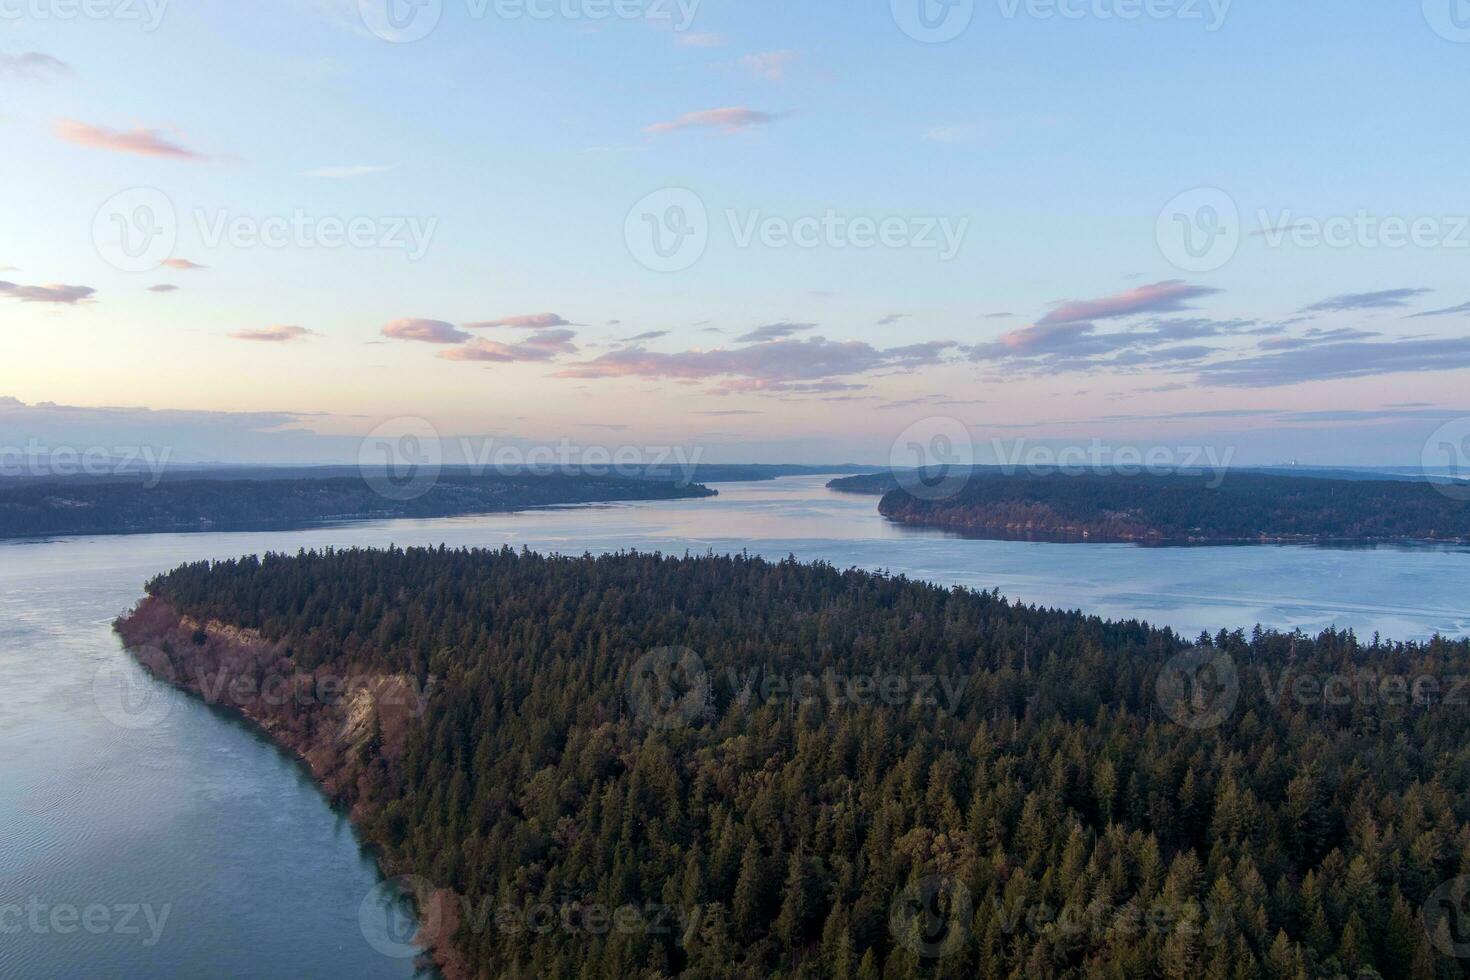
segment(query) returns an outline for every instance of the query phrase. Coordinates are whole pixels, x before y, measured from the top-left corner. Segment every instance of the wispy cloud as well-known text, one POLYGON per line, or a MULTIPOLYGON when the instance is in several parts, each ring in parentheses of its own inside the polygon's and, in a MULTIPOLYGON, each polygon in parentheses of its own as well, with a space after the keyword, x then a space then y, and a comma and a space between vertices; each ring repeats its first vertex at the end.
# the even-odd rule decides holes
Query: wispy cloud
POLYGON ((1433 291, 1425 288, 1401 288, 1374 292, 1338 295, 1303 308, 1297 312, 1305 313, 1334 312, 1407 307, 1410 300, 1433 291))
POLYGON ((575 353, 578 348, 571 342, 576 332, 566 329, 554 329, 537 332, 522 340, 510 344, 478 338, 470 339, 462 345, 442 352, 437 356, 447 360, 506 363, 526 361, 550 361, 560 355, 575 353))
POLYGON ((1331 343, 1249 356, 1202 366, 1199 372, 1202 382, 1231 387, 1275 387, 1311 381, 1332 380, 1402 373, 1417 373, 1470 368, 1470 337, 1397 341, 1363 341, 1331 343))
POLYGON ((787 338, 797 333, 807 331, 815 328, 818 324, 812 323, 801 323, 779 322, 760 326, 736 338, 737 342, 760 342, 787 338))
POLYGON ((278 343, 284 343, 302 340, 310 336, 315 336, 316 332, 297 325, 279 325, 257 329, 249 329, 233 332, 227 335, 232 339, 255 342, 278 343))
POLYGON ((773 82, 783 80, 786 70, 796 58, 795 53, 787 49, 747 55, 736 59, 736 65, 755 78, 773 82))
POLYGON ((810 393, 854 389, 862 386, 843 379, 882 369, 905 369, 939 362, 947 350, 956 346, 953 341, 937 341, 881 350, 861 341, 830 341, 819 336, 802 340, 792 339, 774 340, 745 347, 663 353, 636 347, 610 352, 592 360, 567 366, 557 376, 573 378, 614 378, 625 377, 662 378, 686 381, 717 381, 721 391, 810 393))
POLYGON ((24 302, 44 303, 64 305, 75 305, 79 303, 89 302, 96 292, 94 288, 80 285, 54 284, 28 286, 0 280, 0 296, 6 296, 24 302))
POLYGON ((1466 314, 1470 314, 1470 302, 1456 306, 1442 309, 1427 311, 1409 315, 1405 319, 1421 318, 1451 315, 1466 314))
POLYGON ((70 66, 58 59, 40 52, 29 52, 17 55, 11 55, 0 52, 0 77, 13 77, 31 80, 42 80, 72 73, 70 66))
POLYGON ((1038 325, 1066 324, 1139 315, 1175 312, 1188 309, 1188 301, 1220 292, 1219 289, 1192 284, 1179 280, 1167 280, 1097 299, 1072 301, 1061 304, 1038 321, 1038 325))
POLYGON ((743 107, 726 107, 687 113, 673 121, 657 123, 645 127, 645 131, 651 133, 665 133, 694 128, 715 128, 727 133, 733 133, 754 126, 768 124, 780 118, 780 114, 774 114, 743 107))
POLYGON ((205 160, 207 157, 166 137, 158 130, 139 128, 128 131, 113 130, 69 119, 59 119, 55 125, 55 134, 63 141, 81 146, 114 152, 188 160, 205 160))
POLYGON ((389 323, 382 328, 381 334, 388 338, 438 344, 461 344, 471 339, 471 335, 461 330, 449 322, 420 318, 400 318, 389 323))
POLYGON ((1253 325, 1255 321, 1178 317, 1159 318, 1158 314, 1188 310, 1188 301, 1220 291, 1174 279, 1095 299, 1073 301, 1059 305, 1036 323, 1005 333, 995 341, 968 348, 974 360, 1019 363, 1027 367, 1055 371, 1081 371, 1102 368, 1135 368, 1154 361, 1175 363, 1203 359, 1215 350, 1201 345, 1174 346, 1182 342, 1235 334, 1253 325), (1099 332, 1096 321, 1153 315, 1148 322, 1107 333, 1099 332))
POLYGON ((901 320, 909 317, 911 315, 904 313, 892 313, 884 316, 877 321, 877 325, 882 326, 888 326, 896 324, 901 320))
POLYGON ((179 291, 180 287, 173 284, 158 284, 153 286, 148 287, 148 291, 161 294, 179 291))
POLYGON ((496 319, 465 324, 466 329, 498 328, 502 327, 539 330, 574 325, 556 313, 539 313, 509 316, 496 319))
POLYGON ((182 258, 170 258, 161 263, 162 267, 168 268, 179 271, 194 271, 206 269, 207 267, 182 258))

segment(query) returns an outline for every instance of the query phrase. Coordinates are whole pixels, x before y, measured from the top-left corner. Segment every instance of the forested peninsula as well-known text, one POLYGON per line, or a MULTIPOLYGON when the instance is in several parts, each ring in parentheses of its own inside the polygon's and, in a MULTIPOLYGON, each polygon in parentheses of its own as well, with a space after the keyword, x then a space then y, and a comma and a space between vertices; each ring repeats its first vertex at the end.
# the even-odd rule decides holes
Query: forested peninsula
POLYGON ((911 474, 875 474, 832 480, 829 488, 852 493, 881 494, 878 511, 892 522, 983 536, 1072 541, 1170 544, 1293 543, 1470 542, 1470 487, 1450 487, 1409 480, 1346 480, 1286 476, 1245 471, 1209 475, 1167 474, 1124 475, 1095 473, 1034 475, 979 468, 966 474, 934 477, 930 486, 911 474))
POLYGON ((715 496, 717 492, 699 484, 577 475, 471 475, 446 472, 422 483, 393 484, 385 475, 271 479, 165 479, 155 485, 139 480, 105 480, 25 481, 0 485, 0 539, 70 535, 298 529, 320 524, 406 518, 437 518, 568 504, 715 496))
POLYGON ((242 712, 299 755, 381 852, 388 873, 413 875, 437 939, 435 954, 452 978, 951 978, 1136 977, 1285 980, 1362 975, 1421 980, 1464 975, 1455 954, 1470 866, 1470 641, 1399 644, 1343 633, 1224 632, 1189 643, 1165 629, 1025 606, 991 594, 793 560, 642 554, 577 557, 441 548, 308 552, 185 565, 148 583, 147 596, 116 628, 152 673, 242 712))

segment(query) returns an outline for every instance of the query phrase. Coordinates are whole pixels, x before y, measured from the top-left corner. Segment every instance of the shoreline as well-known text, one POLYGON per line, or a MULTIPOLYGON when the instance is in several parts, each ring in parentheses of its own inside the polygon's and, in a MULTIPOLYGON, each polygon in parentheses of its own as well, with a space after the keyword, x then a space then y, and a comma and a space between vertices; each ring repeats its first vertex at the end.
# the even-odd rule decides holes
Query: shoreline
MULTIPOLYGON (((127 653, 157 681, 164 682, 246 727, 287 756, 304 771, 330 808, 348 820, 361 848, 370 855, 379 875, 379 886, 412 874, 411 869, 398 867, 384 843, 370 835, 365 824, 378 810, 347 798, 348 787, 363 775, 366 764, 358 756, 366 743, 362 737, 367 723, 383 738, 384 748, 369 761, 386 761, 392 753, 387 744, 390 737, 400 746, 407 732, 403 710, 413 711, 397 678, 371 674, 352 680, 341 698, 318 699, 319 710, 287 711, 288 706, 304 704, 300 697, 286 698, 278 706, 262 695, 240 696, 239 682, 254 677, 249 669, 232 671, 222 663, 227 656, 237 665, 252 669, 280 655, 279 645, 264 640, 256 632, 216 621, 200 624, 157 597, 146 596, 132 609, 116 617, 111 627, 127 653), (175 648, 203 648, 205 657, 215 658, 215 680, 209 681, 209 669, 187 664, 175 648), (286 721, 305 722, 312 736, 293 735, 286 721), (202 631, 207 638, 202 644, 196 639, 202 631)), ((442 980, 468 980, 475 975, 452 939, 459 918, 444 909, 459 897, 445 888, 427 895, 409 894, 420 931, 414 940, 442 980)), ((289 677, 328 680, 326 676, 297 671, 289 677)))

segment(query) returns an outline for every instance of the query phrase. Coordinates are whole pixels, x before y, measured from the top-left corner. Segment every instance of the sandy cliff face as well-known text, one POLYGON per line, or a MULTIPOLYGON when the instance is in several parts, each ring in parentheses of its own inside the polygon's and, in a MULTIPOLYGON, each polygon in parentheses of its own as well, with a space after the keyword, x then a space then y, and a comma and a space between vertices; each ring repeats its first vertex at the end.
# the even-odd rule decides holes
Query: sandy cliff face
MULTIPOLYGON (((283 645, 266 640, 257 632, 217 621, 199 622, 158 597, 149 597, 113 624, 128 650, 152 675, 199 696, 208 703, 237 711, 261 727, 272 739, 302 759, 331 801, 348 808, 351 819, 362 827, 376 811, 402 757, 411 733, 423 717, 432 685, 420 685, 413 676, 344 672, 334 664, 303 671, 283 645)), ((458 921, 458 902, 451 892, 416 897, 433 913, 421 917, 420 941, 429 948, 444 974, 451 979, 473 976, 450 942, 458 921)), ((386 873, 395 874, 390 855, 384 859, 386 873)))

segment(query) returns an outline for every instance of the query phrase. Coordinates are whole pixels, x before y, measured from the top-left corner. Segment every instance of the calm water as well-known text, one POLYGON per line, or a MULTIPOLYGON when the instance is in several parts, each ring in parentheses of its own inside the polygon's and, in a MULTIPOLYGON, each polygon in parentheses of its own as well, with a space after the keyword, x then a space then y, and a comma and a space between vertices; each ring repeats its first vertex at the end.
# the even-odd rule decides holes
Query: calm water
POLYGON ((796 478, 769 483, 724 485, 715 500, 658 502, 446 520, 393 522, 294 532, 105 537, 0 546, 0 977, 352 977, 356 980, 413 977, 413 961, 381 953, 364 935, 359 916, 380 878, 346 821, 329 808, 297 765, 238 722, 143 678, 110 635, 110 620, 137 600, 146 578, 186 560, 304 547, 399 544, 512 545, 575 553, 633 548, 672 551, 737 550, 885 569, 937 581, 1000 589, 1014 598, 1119 617, 1142 617, 1188 634, 1256 624, 1313 630, 1333 623, 1396 638, 1470 634, 1470 549, 1253 547, 1167 549, 973 540, 891 526, 876 515, 876 498, 833 495, 820 479, 796 478), (145 712, 120 714, 112 697, 119 675, 148 694, 145 712))

